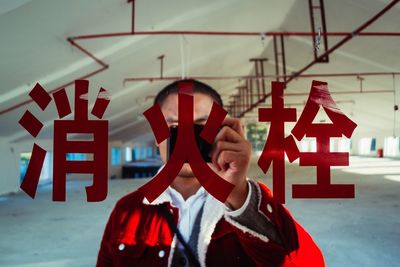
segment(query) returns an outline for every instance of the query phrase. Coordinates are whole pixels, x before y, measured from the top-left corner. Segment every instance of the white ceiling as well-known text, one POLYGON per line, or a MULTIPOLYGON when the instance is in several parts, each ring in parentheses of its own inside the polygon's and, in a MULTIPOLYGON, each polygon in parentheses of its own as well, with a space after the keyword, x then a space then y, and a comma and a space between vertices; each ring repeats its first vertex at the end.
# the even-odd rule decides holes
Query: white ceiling
MULTIPOLYGON (((110 121, 110 139, 128 141, 149 141, 152 136, 146 121, 140 115, 153 103, 151 99, 145 97, 153 95, 168 82, 147 82, 122 84, 124 78, 142 76, 158 76, 160 67, 157 57, 165 53, 164 75, 180 76, 182 71, 181 64, 181 42, 184 46, 188 74, 195 76, 218 76, 249 75, 254 69, 248 58, 265 57, 270 59, 266 65, 266 74, 275 74, 271 37, 267 37, 264 42, 258 37, 184 36, 156 36, 152 35, 83 40, 77 42, 109 65, 108 69, 90 78, 91 92, 88 99, 92 102, 101 86, 109 90, 113 98, 104 117, 110 121)), ((97 64, 66 41, 67 37, 78 35, 129 31, 131 24, 131 6, 122 0, 91 0, 77 1, 42 0, 38 1, 0 1, 0 81, 0 111, 29 99, 28 92, 36 82, 40 82, 48 91, 100 68, 97 64)), ((253 0, 249 1, 229 0, 136 0, 136 31, 165 30, 246 31, 260 32, 273 31, 295 31, 310 32, 307 0, 253 0)), ((316 64, 305 73, 372 72, 400 72, 400 37, 356 37, 333 53, 328 64, 316 64)), ((359 125, 355 134, 369 136, 393 134, 393 105, 396 100, 393 93, 334 95, 334 99, 343 102, 337 105, 359 125)), ((328 32, 337 31, 351 32, 381 10, 389 1, 366 0, 362 1, 339 0, 325 2, 328 32)), ((53 103, 43 112, 33 104, 29 104, 0 116, 0 135, 14 141, 32 138, 17 122, 26 109, 30 110, 47 125, 38 136, 46 139, 52 136, 52 121, 58 117, 53 103)), ((313 59, 311 37, 292 37, 285 38, 287 68, 289 72, 299 70, 313 59)), ((398 4, 364 31, 375 31, 400 32, 400 5, 398 4)), ((359 90, 359 81, 354 77, 340 78, 320 78, 328 82, 331 91, 342 91, 359 90)), ((363 90, 393 90, 392 76, 367 76, 364 81, 363 90)), ((223 95, 226 104, 239 82, 234 80, 208 82, 223 95)), ((289 84, 286 92, 309 92, 312 79, 298 79, 289 84)), ((286 97, 286 103, 303 103, 305 97, 286 97)), ((344 37, 329 37, 329 45, 332 46, 344 37)), ((74 99, 71 85, 67 90, 70 100, 74 99)), ((400 85, 400 78, 396 77, 397 91, 400 85)), ((253 111, 248 117, 255 118, 253 111)), ((302 107, 296 106, 300 113, 302 107)))

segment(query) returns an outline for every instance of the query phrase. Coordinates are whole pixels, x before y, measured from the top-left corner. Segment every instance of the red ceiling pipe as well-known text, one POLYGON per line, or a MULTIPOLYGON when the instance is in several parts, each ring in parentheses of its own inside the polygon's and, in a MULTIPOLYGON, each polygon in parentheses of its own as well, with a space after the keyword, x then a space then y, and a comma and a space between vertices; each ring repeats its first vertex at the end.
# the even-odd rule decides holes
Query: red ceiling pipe
MULTIPOLYGON (((285 107, 296 106, 305 106, 306 102, 305 100, 304 102, 294 103, 285 103, 285 107)), ((339 101, 335 101, 336 104, 355 104, 355 101, 353 100, 343 100, 339 101)), ((272 107, 272 105, 262 105, 259 107, 272 107)), ((258 113, 256 116, 258 117, 258 113)))
MULTIPOLYGON (((294 79, 307 70, 312 66, 318 62, 318 58, 326 57, 330 54, 349 41, 355 36, 359 35, 361 31, 368 27, 391 8, 397 4, 400 0, 394 0, 374 16, 356 29, 351 33, 325 52, 320 55, 317 59, 315 59, 300 70, 291 76, 286 80, 286 84, 294 79)), ((271 96, 271 92, 258 100, 254 105, 247 109, 238 116, 243 117, 246 113, 250 111, 261 103, 265 101, 265 99, 271 96)))
MULTIPOLYGON (((82 76, 76 79, 86 79, 99 73, 103 71, 109 67, 108 65, 96 57, 86 49, 79 45, 73 40, 69 38, 67 40, 74 46, 91 58, 101 66, 100 68, 88 74, 82 76)), ((32 102, 33 101, 31 98, 27 100, 14 105, 10 107, 0 111, 0 116, 11 111, 23 106, 32 102)), ((69 86, 74 84, 75 80, 73 80, 47 92, 49 93, 53 93, 63 88, 65 88, 69 86)))
MULTIPOLYGON (((285 107, 293 106, 297 105, 295 106, 304 106, 305 104, 305 102, 301 102, 303 103, 290 103, 286 104, 285 102, 285 107)), ((272 105, 262 105, 259 107, 272 107, 272 105)), ((258 117, 258 113, 256 116, 258 117)))
POLYGON ((281 55, 282 64, 283 80, 285 83, 286 84, 287 77, 286 72, 286 58, 285 51, 284 40, 284 36, 280 36, 281 51, 280 55, 281 55))
POLYGON ((163 54, 158 57, 158 58, 160 61, 160 78, 163 78, 163 67, 164 63, 163 65, 165 55, 163 54))
MULTIPOLYGON (((279 55, 277 48, 277 36, 273 36, 273 44, 274 50, 273 48, 274 53, 275 67, 275 75, 278 76, 280 75, 279 70, 279 66, 278 62, 279 55)), ((279 81, 279 78, 276 80, 279 81)))
MULTIPOLYGON (((376 93, 393 93, 396 91, 392 90, 357 90, 359 91, 353 90, 355 91, 342 91, 330 92, 331 95, 336 94, 355 94, 376 93)), ((305 93, 285 93, 285 97, 288 96, 304 96, 309 95, 309 92, 305 93)))
POLYGON ((108 65, 101 60, 96 57, 90 52, 78 44, 73 40, 70 38, 66 39, 71 43, 71 45, 75 46, 77 48, 85 54, 91 58, 96 62, 103 67, 108 68, 108 65))
POLYGON ((325 73, 315 74, 302 74, 297 76, 296 78, 304 78, 323 77, 342 77, 361 76, 384 76, 391 75, 389 76, 396 75, 400 75, 400 72, 361 72, 357 73, 331 73, 323 74, 325 73))
MULTIPOLYGON (((146 31, 136 32, 134 29, 134 3, 132 3, 132 17, 131 32, 121 32, 101 34, 82 35, 68 38, 67 40, 73 45, 101 65, 101 68, 95 71, 83 76, 77 79, 86 79, 108 68, 108 65, 103 62, 88 51, 74 42, 75 40, 114 37, 136 35, 180 35, 184 34, 189 35, 204 35, 237 36, 308 36, 312 36, 315 34, 308 32, 240 32, 196 31, 146 31)), ((358 32, 356 36, 400 36, 400 32, 358 32)), ((0 111, 0 115, 1 115, 32 102, 32 100, 27 100, 11 107, 0 111)), ((334 36, 353 36, 355 33, 343 32, 331 32, 329 33, 321 33, 321 35, 334 36)), ((70 85, 75 81, 72 81, 68 83, 50 91, 53 92, 70 85)), ((383 13, 387 11, 391 7, 396 4, 399 0, 392 1, 383 13)), ((158 80, 156 79, 148 78, 147 80, 158 80)), ((174 80, 181 78, 174 77, 174 80)), ((300 72, 298 72, 296 77, 298 77, 300 72)), ((255 106, 260 102, 258 100, 255 106)))
MULTIPOLYGON (((319 0, 319 5, 314 6, 316 5, 313 4, 314 0, 309 0, 309 12, 311 28, 313 34, 315 35, 319 35, 317 38, 322 37, 324 45, 324 51, 328 51, 328 42, 327 35, 321 35, 322 32, 327 32, 326 25, 325 11, 324 4, 324 0, 319 0), (315 23, 316 17, 320 17, 320 23, 322 27, 319 32, 316 32, 316 27, 315 23), (314 13, 317 9, 318 10, 321 16, 314 16, 314 13)), ((314 59, 317 60, 322 63, 326 63, 330 62, 328 57, 320 58, 318 56, 318 49, 314 49, 314 59)), ((312 38, 312 43, 318 46, 315 44, 316 40, 317 39, 313 37, 312 38)))
MULTIPOLYGON (((362 94, 373 93, 371 94, 380 93, 393 93, 396 91, 392 90, 355 90, 351 90, 349 91, 338 91, 330 92, 331 95, 346 94, 362 94)), ((309 94, 309 92, 305 92, 303 93, 285 93, 284 97, 297 96, 308 96, 309 94)), ((239 106, 241 105, 236 105, 239 106)), ((257 96, 256 94, 255 96, 257 96)))
MULTIPOLYGON (((400 72, 359 72, 357 73, 326 73, 306 74, 302 74, 297 76, 296 78, 307 78, 328 77, 350 77, 355 76, 353 77, 362 76, 385 76, 400 75, 400 72)), ((189 78, 200 80, 248 80, 269 79, 273 79, 287 77, 283 75, 270 75, 258 76, 250 75, 248 76, 192 76, 189 78)), ((178 80, 182 78, 178 76, 150 77, 136 77, 128 78, 124 79, 124 84, 128 82, 132 82, 149 81, 151 82, 156 81, 162 81, 164 80, 169 81, 178 80)))
MULTIPOLYGON (((27 100, 19 103, 10 107, 0 111, 0 116, 11 111, 30 103, 34 101, 31 98, 27 100)), ((99 73, 103 71, 108 68, 107 66, 103 66, 100 68, 90 73, 85 75, 78 78, 76 79, 86 79, 99 73)), ((65 88, 74 84, 75 80, 73 80, 56 88, 49 91, 47 92, 50 94, 55 92, 63 88, 65 88)))
POLYGON ((131 33, 134 34, 135 32, 135 0, 128 0, 128 4, 130 2, 132 2, 132 13, 131 28, 131 33))
MULTIPOLYGON (((311 32, 237 32, 215 31, 135 31, 134 33, 130 32, 121 32, 100 34, 82 35, 71 37, 69 37, 73 40, 85 39, 104 38, 117 37, 135 35, 199 35, 222 36, 309 36, 317 36, 311 32)), ((364 32, 362 33, 358 33, 357 36, 379 36, 396 37, 400 36, 400 32, 364 32)), ((347 36, 352 35, 352 32, 329 32, 325 33, 321 33, 321 36, 347 36)))
POLYGON ((316 59, 311 62, 293 75, 291 75, 287 81, 288 82, 289 82, 308 69, 316 63, 317 63, 319 58, 323 58, 327 56, 336 50, 349 41, 354 37, 359 35, 361 31, 362 31, 369 26, 389 10, 399 2, 400 0, 394 0, 383 9, 370 19, 344 38, 332 47, 322 54, 316 59))

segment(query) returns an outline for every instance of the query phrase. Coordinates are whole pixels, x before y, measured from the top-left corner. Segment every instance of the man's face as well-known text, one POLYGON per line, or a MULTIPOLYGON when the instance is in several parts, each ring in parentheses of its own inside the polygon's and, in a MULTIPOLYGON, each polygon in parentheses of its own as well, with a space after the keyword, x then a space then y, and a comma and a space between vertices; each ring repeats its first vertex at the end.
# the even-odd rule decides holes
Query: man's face
MULTIPOLYGON (((204 125, 206 122, 211 111, 213 103, 213 98, 205 94, 201 93, 194 93, 194 123, 197 124, 204 125)), ((178 125, 178 94, 170 94, 165 100, 161 106, 161 109, 169 127, 178 125)), ((193 178, 194 175, 190 166, 187 162, 182 167, 178 175, 182 177, 193 178)), ((167 160, 167 140, 165 140, 159 144, 159 148, 161 157, 165 164, 167 160)))

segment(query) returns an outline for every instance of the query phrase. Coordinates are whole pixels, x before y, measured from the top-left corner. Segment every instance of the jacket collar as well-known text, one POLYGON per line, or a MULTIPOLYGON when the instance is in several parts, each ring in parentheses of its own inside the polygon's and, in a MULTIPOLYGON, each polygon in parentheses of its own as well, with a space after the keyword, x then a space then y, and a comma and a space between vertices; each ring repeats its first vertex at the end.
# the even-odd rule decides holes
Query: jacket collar
MULTIPOLYGON (((144 197, 142 203, 148 205, 158 205, 166 202, 173 203, 172 195, 176 195, 180 194, 180 193, 170 186, 152 202, 150 203, 146 197, 144 197)), ((206 190, 202 187, 200 187, 196 193, 195 194, 195 195, 199 195, 206 194, 206 190)), ((164 163, 158 170, 156 175, 160 172, 165 165, 164 163)), ((182 196, 178 196, 176 197, 180 197, 182 196)))
MULTIPOLYGON (((170 195, 167 191, 169 187, 162 193, 162 194, 157 197, 154 201, 150 203, 147 199, 148 198, 144 197, 142 203, 148 205, 158 205, 167 202, 172 202, 171 199, 170 195)), ((158 170, 155 176, 164 168, 165 164, 163 164, 158 170)))
POLYGON ((148 205, 158 205, 167 202, 172 203, 172 200, 170 195, 168 191, 169 189, 168 187, 163 193, 156 198, 153 202, 149 202, 146 197, 144 197, 142 203, 148 205))

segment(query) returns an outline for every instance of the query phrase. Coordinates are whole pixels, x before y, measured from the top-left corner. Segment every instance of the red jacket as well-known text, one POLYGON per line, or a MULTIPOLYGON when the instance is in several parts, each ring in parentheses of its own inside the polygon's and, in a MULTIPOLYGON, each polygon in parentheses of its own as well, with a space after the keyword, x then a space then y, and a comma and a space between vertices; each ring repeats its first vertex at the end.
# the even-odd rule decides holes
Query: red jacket
MULTIPOLYGON (((229 218, 225 213, 224 204, 219 202, 209 194, 204 205, 204 214, 201 221, 198 249, 199 260, 202 266, 299 266, 315 267, 324 266, 323 255, 311 237, 291 216, 287 209, 275 202, 269 189, 263 183, 258 183, 257 188, 260 196, 259 209, 277 228, 284 245, 280 245, 268 239, 268 237, 253 231, 229 218)), ((150 205, 139 192, 136 191, 125 196, 118 201, 111 214, 104 233, 97 260, 97 267, 114 266, 120 267, 127 266, 170 266, 172 258, 172 249, 175 245, 176 240, 159 208, 159 204, 163 203, 163 194, 150 205)), ((167 203, 177 223, 179 210, 168 203, 167 203)))

